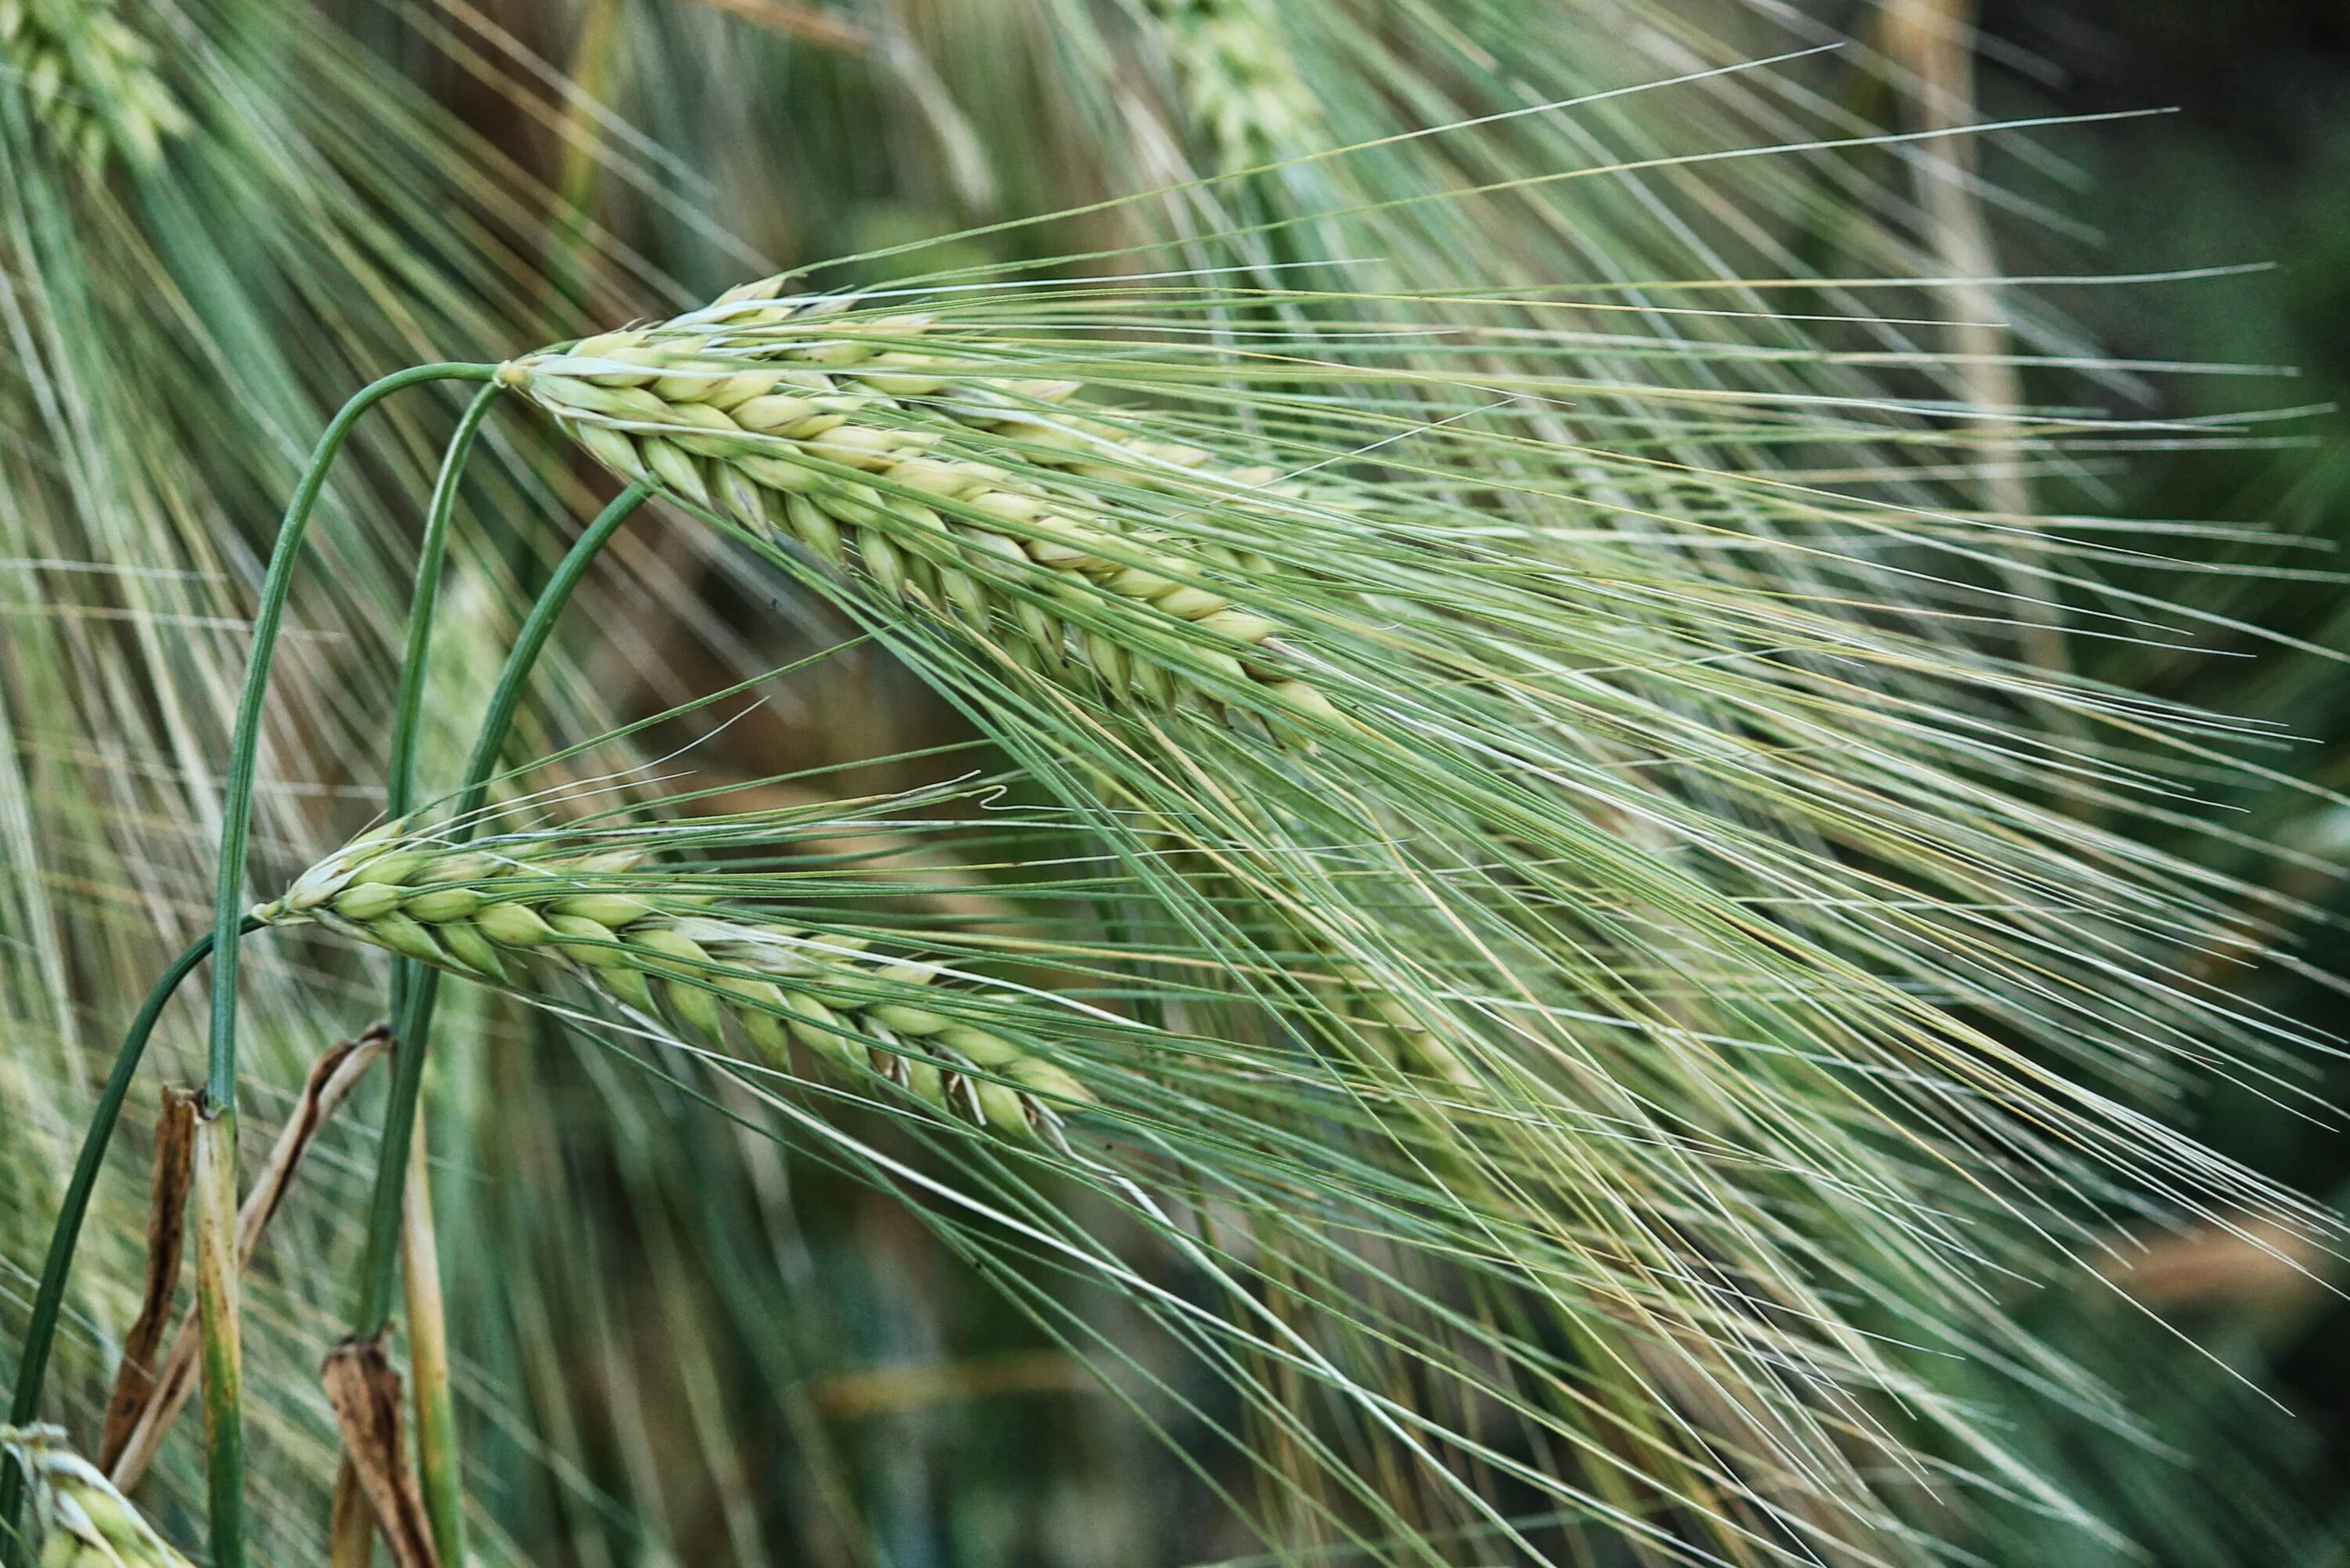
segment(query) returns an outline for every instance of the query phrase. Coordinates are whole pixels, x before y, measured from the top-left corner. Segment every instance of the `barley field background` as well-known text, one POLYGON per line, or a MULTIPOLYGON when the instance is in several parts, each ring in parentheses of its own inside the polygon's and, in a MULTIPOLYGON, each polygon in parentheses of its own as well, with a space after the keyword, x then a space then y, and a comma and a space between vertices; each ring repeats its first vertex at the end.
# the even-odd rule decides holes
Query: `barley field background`
POLYGON ((1463 1563, 2350 1568, 2350 629, 2339 550, 2350 528, 2350 22, 2307 0, 0 0, 0 1553, 14 1563, 1048 1568, 1463 1563))

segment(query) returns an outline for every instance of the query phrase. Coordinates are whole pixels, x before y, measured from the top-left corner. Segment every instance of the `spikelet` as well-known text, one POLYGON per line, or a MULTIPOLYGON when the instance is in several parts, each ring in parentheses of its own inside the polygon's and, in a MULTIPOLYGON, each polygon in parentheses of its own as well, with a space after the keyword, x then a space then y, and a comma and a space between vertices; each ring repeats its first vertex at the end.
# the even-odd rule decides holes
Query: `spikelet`
POLYGON ((15 1459, 29 1480, 36 1533, 43 1539, 39 1568, 191 1568, 188 1559, 170 1545, 95 1466, 69 1449, 64 1431, 47 1425, 24 1428, 0 1426, 0 1451, 15 1459))
POLYGON ((190 130, 188 115, 156 69, 155 51, 105 0, 0 0, 0 63, 23 83, 34 114, 65 155, 94 177, 118 154, 136 168, 150 168, 160 159, 164 142, 190 130))
POLYGON ((561 963, 620 1003, 717 1044, 734 1033, 771 1063, 787 1064, 792 1043, 854 1079, 878 1075, 940 1111, 993 1133, 1057 1142, 1062 1110, 1094 1098, 1066 1070, 945 1006, 928 1006, 937 966, 865 953, 857 940, 809 933, 781 922, 716 912, 703 894, 682 894, 634 847, 570 855, 540 853, 547 840, 490 840, 455 850, 391 824, 360 838, 304 874, 284 896, 254 910, 273 925, 312 920, 408 958, 517 992, 533 956, 561 963))
POLYGON ((1200 449, 1149 437, 1066 405, 1074 384, 1038 379, 972 348, 923 343, 928 320, 914 317, 833 320, 855 302, 844 296, 779 297, 781 278, 732 289, 712 305, 663 325, 602 335, 504 365, 499 379, 524 391, 605 465, 733 519, 756 536, 785 540, 1027 669, 1151 711, 1183 703, 1253 711, 1274 724, 1336 722, 1335 704, 1268 646, 1283 625, 1263 597, 1274 568, 1263 558, 1139 522, 1114 502, 1087 503, 1084 489, 1155 491, 1202 513, 1247 496, 1259 505, 1301 493, 1270 467, 1216 469, 1200 449), (1018 457, 1025 476, 981 459, 980 452, 1018 457), (1057 493, 1036 482, 1040 469, 1072 482, 1057 493))

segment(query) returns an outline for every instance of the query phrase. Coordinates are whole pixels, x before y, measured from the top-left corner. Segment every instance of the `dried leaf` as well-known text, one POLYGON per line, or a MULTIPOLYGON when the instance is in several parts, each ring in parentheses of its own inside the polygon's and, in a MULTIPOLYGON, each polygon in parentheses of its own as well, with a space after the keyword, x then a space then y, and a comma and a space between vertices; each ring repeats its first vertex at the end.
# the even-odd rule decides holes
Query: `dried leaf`
POLYGON ((156 1356, 181 1271, 186 1208, 192 1179, 196 1096, 192 1091, 167 1089, 156 1131, 155 1162, 148 1230, 148 1260, 145 1293, 140 1312, 125 1337, 118 1376, 106 1410, 98 1462, 100 1469, 110 1470, 121 1453, 156 1383, 156 1356))
POLYGON ((195 1127, 191 1206, 193 1210, 195 1282, 202 1331, 203 1381, 208 1451, 216 1456, 240 1439, 242 1366, 240 1274, 235 1235, 238 1209, 238 1154, 235 1114, 232 1106, 206 1099, 199 1106, 195 1127))
POLYGON ((329 1540, 329 1568, 372 1568, 375 1517, 350 1458, 346 1454, 339 1459, 332 1497, 329 1540))
MULTIPOLYGON (((238 1213, 238 1267, 250 1264, 266 1225, 283 1201, 301 1161, 316 1134, 373 1064, 391 1048, 390 1032, 379 1023, 355 1040, 332 1045, 314 1062, 300 1098, 238 1213)), ((195 1311, 185 1313, 147 1396, 128 1418, 127 1437, 120 1453, 105 1468, 112 1483, 128 1493, 138 1486, 194 1385, 198 1343, 195 1311)))
POLYGON ((2149 1240, 2137 1253, 2105 1272, 2134 1299, 2158 1309, 2289 1309, 2324 1291, 2327 1259, 2323 1250, 2306 1235, 2254 1216, 2149 1240))
POLYGON ((406 1457, 400 1380, 385 1355, 380 1338, 348 1339, 329 1354, 321 1371, 327 1395, 336 1413, 346 1456, 381 1529, 397 1568, 438 1568, 439 1560, 421 1490, 406 1457))

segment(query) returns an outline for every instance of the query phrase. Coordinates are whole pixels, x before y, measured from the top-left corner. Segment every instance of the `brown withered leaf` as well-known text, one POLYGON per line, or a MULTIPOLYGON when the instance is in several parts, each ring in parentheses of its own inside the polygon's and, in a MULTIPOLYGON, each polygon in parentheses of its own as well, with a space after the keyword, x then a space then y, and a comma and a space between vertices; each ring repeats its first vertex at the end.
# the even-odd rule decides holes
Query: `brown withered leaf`
POLYGON ((438 1557, 421 1494, 406 1453, 400 1381, 377 1337, 344 1340, 325 1360, 322 1376, 328 1397, 336 1413, 345 1452, 387 1542, 396 1568, 438 1568, 438 1557))
MULTIPOLYGON (((379 1023, 354 1041, 339 1043, 322 1053, 314 1063, 298 1102, 240 1209, 237 1241, 239 1268, 249 1265, 268 1221, 283 1203, 303 1158, 317 1132, 371 1065, 390 1049, 390 1033, 379 1023)), ((195 1311, 192 1306, 183 1316, 149 1389, 125 1411, 121 1448, 100 1464, 113 1484, 127 1494, 138 1485, 194 1386, 199 1339, 195 1311)), ((114 1415, 109 1411, 108 1433, 112 1435, 114 1415)))
POLYGON ((125 1336, 117 1379, 106 1409, 99 1459, 99 1469, 109 1469, 120 1454, 156 1382, 156 1356, 181 1272, 186 1207, 191 1185, 197 1096, 192 1090, 166 1089, 155 1136, 155 1162, 147 1232, 148 1258, 144 1296, 139 1314, 125 1336))
POLYGON ((375 1517, 352 1463, 346 1453, 338 1461, 331 1504, 328 1568, 371 1568, 375 1534, 375 1517))
POLYGON ((2311 1236, 2261 1219, 2245 1219, 2224 1224, 2206 1224, 2179 1233, 2149 1238, 2134 1252, 2103 1272, 2134 1299, 2159 1310, 2213 1309, 2287 1311, 2324 1293, 2330 1259, 2311 1236))

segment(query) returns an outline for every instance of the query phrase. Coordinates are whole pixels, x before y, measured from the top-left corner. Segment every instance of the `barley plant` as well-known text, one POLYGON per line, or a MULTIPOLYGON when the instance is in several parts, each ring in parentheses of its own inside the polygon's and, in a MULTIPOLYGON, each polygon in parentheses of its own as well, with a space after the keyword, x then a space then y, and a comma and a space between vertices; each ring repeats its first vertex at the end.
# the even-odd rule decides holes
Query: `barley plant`
POLYGON ((2135 1267, 2175 1231, 2311 1280, 2342 1242, 2334 1211, 2190 1125, 2210 1086, 2322 1120, 2324 1033, 2272 988, 2333 983, 2296 943, 2321 914, 2324 844, 2269 844, 2210 800, 2314 800, 2273 732, 2130 678, 2209 641, 2286 646, 2173 576, 2232 533, 2091 514, 2121 458, 2262 440, 2290 409, 2189 421, 2132 403, 2154 379, 2258 369, 2106 356, 2064 309, 2095 285, 2048 197, 2082 117, 1978 111, 1970 7, 1192 0, 584 1, 573 8, 0 0, 0 325, 7 331, 0 747, 0 1322, 10 1347, 0 1544, 11 1563, 484 1562, 1889 1563, 2282 1561, 2281 1436, 2225 1338, 2154 1334, 2135 1267), (2001 275, 1999 244, 2057 256, 2032 286, 2001 275), (2179 1464, 2208 1442, 2256 1479, 2179 1464))

